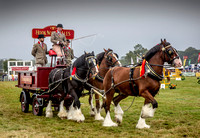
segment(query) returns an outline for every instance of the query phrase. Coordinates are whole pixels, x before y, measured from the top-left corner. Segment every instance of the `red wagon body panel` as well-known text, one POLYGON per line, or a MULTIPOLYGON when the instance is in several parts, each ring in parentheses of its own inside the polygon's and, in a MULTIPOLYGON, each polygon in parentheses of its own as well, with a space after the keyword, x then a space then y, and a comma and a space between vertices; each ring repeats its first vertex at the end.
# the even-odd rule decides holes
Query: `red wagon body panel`
POLYGON ((22 71, 18 72, 18 85, 16 85, 17 87, 30 90, 44 90, 44 91, 48 90, 48 81, 49 73, 56 67, 39 67, 38 66, 37 71, 22 71))

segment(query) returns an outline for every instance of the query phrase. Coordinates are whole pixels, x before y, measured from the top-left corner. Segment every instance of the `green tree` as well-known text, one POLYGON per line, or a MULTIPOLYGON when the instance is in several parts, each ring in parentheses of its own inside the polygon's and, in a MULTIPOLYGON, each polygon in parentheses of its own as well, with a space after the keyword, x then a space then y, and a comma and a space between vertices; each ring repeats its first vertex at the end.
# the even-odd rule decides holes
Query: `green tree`
POLYGON ((131 64, 131 58, 133 58, 134 63, 138 62, 135 60, 137 60, 137 56, 141 56, 147 52, 148 50, 141 45, 142 44, 138 44, 133 47, 133 51, 130 50, 128 53, 127 52, 125 56, 122 56, 121 60, 120 58, 120 62, 123 64, 121 65, 126 65, 131 64))
POLYGON ((200 50, 196 50, 198 49, 192 47, 188 47, 185 51, 178 51, 179 55, 183 62, 183 56, 188 56, 187 62, 186 63, 187 66, 189 62, 189 59, 191 59, 191 64, 197 64, 198 62, 198 54, 200 51, 200 50))
POLYGON ((2 58, 0 61, 0 69, 3 69, 3 64, 4 60, 2 58))
POLYGON ((141 56, 147 52, 148 50, 141 45, 142 44, 138 44, 134 46, 134 51, 133 51, 135 55, 140 55, 141 56))

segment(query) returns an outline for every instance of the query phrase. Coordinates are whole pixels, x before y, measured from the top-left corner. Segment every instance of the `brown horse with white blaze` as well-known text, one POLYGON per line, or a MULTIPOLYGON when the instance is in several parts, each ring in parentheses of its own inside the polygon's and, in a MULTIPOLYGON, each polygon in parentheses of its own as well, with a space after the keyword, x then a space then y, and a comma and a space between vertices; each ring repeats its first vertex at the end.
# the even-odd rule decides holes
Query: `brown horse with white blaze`
MULTIPOLYGON (((87 82, 92 85, 94 87, 98 89, 103 91, 103 80, 106 74, 109 69, 115 66, 121 66, 121 64, 119 60, 118 59, 118 55, 115 53, 114 53, 112 49, 107 49, 109 50, 104 49, 104 52, 99 53, 96 57, 97 61, 97 63, 99 66, 99 71, 97 75, 92 79, 91 79, 87 82)), ((100 111, 101 107, 100 106, 100 96, 94 92, 95 93, 96 109, 93 105, 93 92, 91 92, 91 95, 89 97, 89 102, 91 109, 90 114, 95 117, 95 120, 103 120, 105 119, 101 116, 100 111)), ((85 87, 89 90, 92 88, 90 87, 85 87)))
POLYGON ((110 105, 113 100, 115 107, 115 119, 118 123, 122 122, 123 115, 124 113, 119 104, 120 101, 128 96, 142 96, 145 100, 142 109, 140 117, 136 126, 136 128, 150 128, 150 126, 145 123, 145 118, 153 117, 155 111, 158 106, 158 104, 154 97, 158 92, 160 87, 160 82, 163 78, 163 68, 164 62, 168 62, 176 67, 182 66, 182 62, 175 48, 172 47, 169 42, 167 42, 164 38, 164 42, 161 38, 161 43, 155 46, 149 50, 145 56, 141 66, 131 68, 123 67, 116 67, 109 70, 105 76, 103 84, 106 97, 106 102, 105 100, 104 107, 106 112, 106 116, 102 126, 117 126, 117 123, 113 122, 110 116, 110 105), (119 96, 118 94, 115 98, 114 95, 116 89, 120 91, 119 96))

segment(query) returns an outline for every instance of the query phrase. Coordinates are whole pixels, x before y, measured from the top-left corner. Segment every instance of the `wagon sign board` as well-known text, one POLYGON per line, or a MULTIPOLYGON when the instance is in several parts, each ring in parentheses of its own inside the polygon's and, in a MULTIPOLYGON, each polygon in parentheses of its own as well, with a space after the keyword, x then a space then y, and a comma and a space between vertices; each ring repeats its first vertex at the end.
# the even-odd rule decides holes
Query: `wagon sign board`
MULTIPOLYGON (((46 37, 52 36, 51 35, 52 32, 57 30, 56 27, 57 26, 48 26, 44 28, 33 28, 32 31, 32 38, 38 38, 39 33, 40 34, 44 34, 45 38, 46 37)), ((63 28, 62 33, 65 34, 67 40, 68 39, 74 39, 74 30, 70 30, 64 29, 63 28)))
POLYGON ((21 70, 25 71, 28 71, 29 69, 29 67, 11 67, 12 71, 23 71, 21 70))
POLYGON ((21 76, 20 81, 21 79, 21 84, 32 84, 32 76, 21 76))

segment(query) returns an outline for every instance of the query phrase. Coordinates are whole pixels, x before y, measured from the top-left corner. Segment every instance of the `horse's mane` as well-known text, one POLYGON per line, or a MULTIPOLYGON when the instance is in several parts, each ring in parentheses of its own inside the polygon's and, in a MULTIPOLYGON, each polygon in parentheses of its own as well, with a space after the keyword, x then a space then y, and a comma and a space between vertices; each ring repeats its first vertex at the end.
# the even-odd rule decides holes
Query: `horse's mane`
MULTIPOLYGON (((161 44, 157 44, 157 45, 150 49, 145 55, 144 59, 148 60, 154 56, 160 49, 161 44)), ((166 47, 167 46, 171 44, 168 42, 165 43, 166 47)))
POLYGON ((72 67, 74 67, 78 68, 82 66, 85 66, 85 61, 86 63, 85 58, 90 56, 94 56, 94 54, 92 53, 86 53, 80 56, 80 57, 75 60, 72 67))
POLYGON ((83 65, 85 62, 84 63, 85 58, 85 54, 82 55, 74 61, 73 66, 73 67, 77 67, 77 68, 83 65))
POLYGON ((97 64, 100 65, 104 57, 105 52, 102 52, 100 53, 96 56, 97 61, 97 64))
POLYGON ((154 56, 160 49, 160 44, 157 45, 153 47, 145 54, 144 59, 148 60, 154 56))

